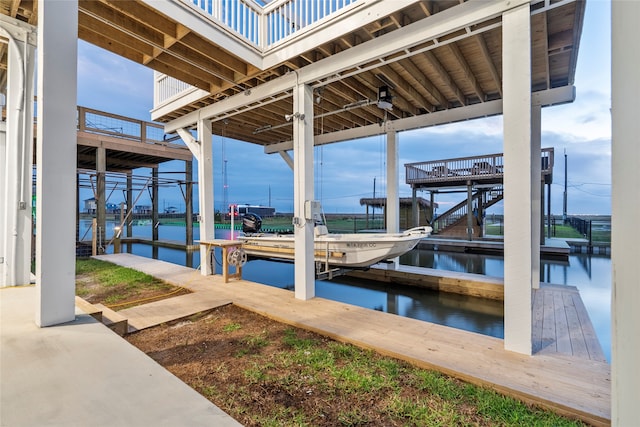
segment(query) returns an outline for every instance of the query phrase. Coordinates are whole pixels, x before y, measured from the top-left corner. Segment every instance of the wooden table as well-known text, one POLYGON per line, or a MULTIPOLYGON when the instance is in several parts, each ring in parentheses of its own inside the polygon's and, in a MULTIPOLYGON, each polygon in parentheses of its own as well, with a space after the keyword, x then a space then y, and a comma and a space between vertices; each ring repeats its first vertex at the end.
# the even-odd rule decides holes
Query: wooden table
POLYGON ((207 256, 207 260, 201 260, 201 263, 207 261, 210 251, 216 247, 222 248, 222 274, 224 283, 228 283, 230 278, 242 279, 242 266, 235 266, 235 272, 230 274, 229 270, 230 266, 228 260, 228 255, 232 249, 242 248, 243 242, 236 240, 215 239, 213 240, 205 241, 201 240, 199 245, 205 245, 207 249, 206 252, 207 256))

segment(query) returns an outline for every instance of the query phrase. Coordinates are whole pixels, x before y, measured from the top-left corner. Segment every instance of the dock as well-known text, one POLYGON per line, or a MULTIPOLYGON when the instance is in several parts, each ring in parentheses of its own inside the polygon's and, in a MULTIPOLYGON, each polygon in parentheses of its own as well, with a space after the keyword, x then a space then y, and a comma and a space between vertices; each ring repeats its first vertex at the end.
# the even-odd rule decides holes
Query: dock
MULTIPOLYGON (((504 241, 499 238, 481 238, 472 240, 432 237, 428 237, 421 240, 417 247, 419 249, 437 250, 478 253, 500 254, 504 254, 504 241)), ((554 238, 546 238, 544 243, 540 247, 540 257, 545 258, 567 260, 571 251, 571 247, 564 239, 554 238)))
MULTIPOLYGON (((611 370, 600 354, 581 351, 579 346, 566 346, 565 335, 590 337, 588 317, 585 310, 578 316, 579 322, 571 321, 574 317, 567 315, 566 329, 555 320, 561 318, 565 294, 551 287, 551 297, 547 296, 547 287, 542 287, 541 298, 535 296, 534 301, 543 302, 542 316, 533 315, 537 322, 542 321, 542 334, 536 354, 529 356, 506 351, 500 339, 426 322, 319 298, 306 301, 297 300, 290 291, 243 280, 234 280, 224 284, 221 275, 201 276, 197 270, 169 263, 128 254, 102 255, 97 258, 144 272, 173 284, 185 287, 196 293, 208 291, 218 305, 223 300, 284 323, 310 330, 340 341, 371 349, 383 354, 407 361, 421 367, 436 370, 474 384, 485 386, 528 403, 541 406, 594 425, 609 425, 611 418, 611 370), (556 292, 562 296, 563 303, 547 308, 548 301, 559 302, 556 292), (550 319, 553 312, 553 327, 544 319, 550 319)), ((568 289, 574 302, 580 298, 576 290, 568 289)))

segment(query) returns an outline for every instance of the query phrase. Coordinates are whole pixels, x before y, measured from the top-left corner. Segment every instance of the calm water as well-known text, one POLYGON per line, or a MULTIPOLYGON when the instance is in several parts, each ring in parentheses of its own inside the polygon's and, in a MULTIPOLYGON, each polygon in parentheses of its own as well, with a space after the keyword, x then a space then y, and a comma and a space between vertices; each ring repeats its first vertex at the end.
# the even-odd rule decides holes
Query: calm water
MULTIPOLYGON (((316 281, 316 295, 320 297, 427 321, 496 337, 503 338, 503 303, 493 301, 396 285, 388 285, 342 277, 332 281, 316 281)), ((541 281, 555 284, 576 286, 579 290, 606 356, 610 361, 610 324, 611 262, 609 256, 581 254, 572 254, 567 262, 541 260, 541 281)), ((500 256, 418 250, 414 250, 400 258, 402 264, 498 277, 504 277, 504 263, 500 256)), ((243 278, 281 288, 293 290, 294 264, 259 260, 248 262, 243 271, 243 278)), ((148 245, 136 244, 132 247, 133 253, 147 257, 155 256, 159 259, 182 265, 188 265, 187 255, 181 251, 163 248, 154 249, 148 245)), ((159 225, 159 239, 184 241, 185 227, 159 225)), ((152 232, 150 225, 134 225, 133 236, 150 237, 152 232)), ((216 230, 216 238, 230 238, 230 230, 216 230)), ((193 268, 200 266, 199 253, 192 253, 193 268)), ((82 235, 91 223, 81 222, 80 231, 82 235)), ((108 224, 108 239, 111 235, 114 224, 108 224)), ((199 239, 199 229, 194 227, 194 238, 199 239)), ((220 260, 220 253, 218 249, 216 262, 220 260)), ((90 230, 86 238, 90 238, 90 230)))

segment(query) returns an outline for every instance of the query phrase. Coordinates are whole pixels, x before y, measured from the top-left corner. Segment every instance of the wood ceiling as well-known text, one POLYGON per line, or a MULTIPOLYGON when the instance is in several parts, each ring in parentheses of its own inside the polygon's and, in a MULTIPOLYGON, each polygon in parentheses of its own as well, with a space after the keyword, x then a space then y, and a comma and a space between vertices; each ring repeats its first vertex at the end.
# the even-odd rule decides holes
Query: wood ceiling
MULTIPOLYGON (((79 0, 79 38, 136 62, 208 91, 210 95, 180 109, 164 115, 158 120, 165 122, 273 79, 458 5, 458 0, 417 1, 410 6, 361 27, 355 31, 320 45, 265 70, 258 69, 188 28, 139 1, 101 0, 91 1, 79 0)), ((403 118, 412 117, 502 98, 502 32, 497 19, 476 26, 490 28, 475 35, 439 45, 430 50, 359 72, 319 87, 316 92, 315 116, 315 135, 403 118), (373 103, 352 108, 343 107, 364 100, 376 101, 378 88, 383 85, 390 86, 393 97, 393 109, 385 113, 373 103)), ((550 0, 548 4, 556 7, 537 13, 546 3, 535 3, 532 7, 532 91, 539 91, 573 84, 584 11, 584 1, 550 0)), ((284 115, 292 113, 292 96, 251 109, 249 113, 233 115, 213 123, 214 133, 258 144, 266 145, 292 140, 292 127, 283 120, 284 115)), ((37 1, 13 0, 0 0, 2 13, 35 24, 37 1)), ((6 65, 6 47, 1 57, 6 65)))

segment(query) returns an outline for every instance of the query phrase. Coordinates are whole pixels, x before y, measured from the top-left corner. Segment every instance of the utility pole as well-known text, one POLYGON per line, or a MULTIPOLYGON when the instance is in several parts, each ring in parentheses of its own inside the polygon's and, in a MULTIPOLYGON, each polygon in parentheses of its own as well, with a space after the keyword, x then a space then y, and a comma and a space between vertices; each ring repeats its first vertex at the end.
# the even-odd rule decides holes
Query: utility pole
POLYGON ((566 148, 564 151, 564 160, 565 172, 564 183, 563 204, 563 223, 566 223, 567 219, 567 178, 568 174, 567 167, 567 159, 566 148))

